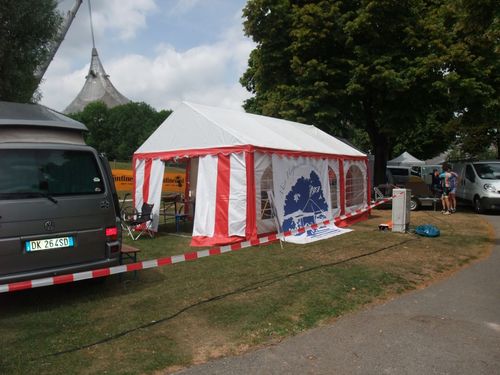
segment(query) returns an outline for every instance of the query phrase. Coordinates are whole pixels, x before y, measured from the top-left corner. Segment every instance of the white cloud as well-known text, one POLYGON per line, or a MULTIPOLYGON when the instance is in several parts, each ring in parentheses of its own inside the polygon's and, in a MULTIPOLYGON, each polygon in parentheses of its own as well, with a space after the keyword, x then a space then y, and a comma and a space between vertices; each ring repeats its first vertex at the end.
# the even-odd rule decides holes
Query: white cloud
MULTIPOLYGON (((140 30, 146 28, 147 24, 146 20, 147 16, 155 12, 159 11, 157 6, 155 0, 104 0, 97 1, 95 0, 91 2, 94 31, 96 42, 98 46, 106 39, 132 40, 140 30)), ((66 54, 73 56, 88 52, 88 48, 91 39, 90 34, 90 26, 88 6, 88 0, 85 0, 80 7, 65 39, 64 45, 66 54)), ((63 0, 58 3, 58 8, 63 15, 72 8, 75 2, 74 0, 63 0)))
POLYGON ((188 12, 194 8, 200 1, 201 0, 177 0, 170 10, 169 9, 169 14, 174 15, 180 15, 188 12))
MULTIPOLYGON (((240 25, 236 25, 226 31, 216 43, 201 45, 181 52, 171 45, 159 45, 152 56, 137 54, 127 54, 118 59, 102 62, 114 85, 122 94, 135 101, 143 101, 158 109, 171 109, 184 100, 202 104, 221 106, 228 108, 241 109, 242 102, 251 95, 237 82, 246 68, 249 54, 254 46, 252 42, 243 36, 240 25)), ((83 85, 88 66, 72 71, 69 62, 61 59, 56 59, 47 74, 46 80, 41 86, 43 97, 42 103, 58 110, 63 110, 75 97, 83 85)))
POLYGON ((135 37, 137 31, 146 27, 146 16, 153 11, 158 10, 154 0, 107 0, 105 1, 93 2, 92 5, 96 4, 99 7, 93 7, 92 17, 95 29, 105 33, 108 29, 117 33, 121 39, 126 40, 135 37))

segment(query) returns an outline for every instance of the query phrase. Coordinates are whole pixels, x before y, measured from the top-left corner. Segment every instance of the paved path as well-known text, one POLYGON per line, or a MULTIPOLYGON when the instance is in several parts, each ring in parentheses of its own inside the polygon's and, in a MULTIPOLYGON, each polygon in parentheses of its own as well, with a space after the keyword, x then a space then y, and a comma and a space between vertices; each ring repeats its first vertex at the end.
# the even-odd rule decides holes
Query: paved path
POLYGON ((346 316, 330 326, 318 328, 286 340, 278 345, 266 348, 240 356, 224 358, 185 370, 179 374, 377 374, 475 374, 500 375, 500 216, 484 216, 494 227, 496 235, 496 245, 490 257, 467 268, 446 280, 360 313, 346 316))

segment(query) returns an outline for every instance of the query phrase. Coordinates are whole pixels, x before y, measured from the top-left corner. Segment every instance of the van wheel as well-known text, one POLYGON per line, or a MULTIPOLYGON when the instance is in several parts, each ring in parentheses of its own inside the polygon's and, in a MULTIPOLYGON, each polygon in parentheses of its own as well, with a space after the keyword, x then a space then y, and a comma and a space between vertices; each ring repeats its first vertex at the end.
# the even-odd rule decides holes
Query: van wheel
POLYGON ((410 209, 411 211, 415 211, 419 209, 420 207, 420 203, 418 199, 416 198, 411 198, 410 201, 410 209))
POLYGON ((481 204, 479 197, 475 197, 474 200, 474 209, 476 213, 480 214, 484 213, 484 210, 481 204))

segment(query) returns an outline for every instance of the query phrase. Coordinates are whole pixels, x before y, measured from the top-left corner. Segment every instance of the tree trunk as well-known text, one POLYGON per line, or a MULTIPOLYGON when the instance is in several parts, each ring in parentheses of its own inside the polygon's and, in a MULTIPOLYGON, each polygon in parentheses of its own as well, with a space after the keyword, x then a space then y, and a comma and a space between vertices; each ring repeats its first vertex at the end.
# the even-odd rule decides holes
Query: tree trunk
POLYGON ((370 89, 367 95, 362 102, 365 118, 365 128, 369 136, 372 145, 375 158, 374 167, 373 186, 377 186, 386 183, 386 168, 389 152, 389 141, 386 135, 381 132, 375 119, 372 96, 370 89))
POLYGON ((374 154, 375 158, 374 165, 374 186, 386 183, 386 169, 388 158, 389 150, 389 146, 388 141, 386 136, 382 134, 377 134, 375 137, 375 141, 372 142, 374 149, 374 154))

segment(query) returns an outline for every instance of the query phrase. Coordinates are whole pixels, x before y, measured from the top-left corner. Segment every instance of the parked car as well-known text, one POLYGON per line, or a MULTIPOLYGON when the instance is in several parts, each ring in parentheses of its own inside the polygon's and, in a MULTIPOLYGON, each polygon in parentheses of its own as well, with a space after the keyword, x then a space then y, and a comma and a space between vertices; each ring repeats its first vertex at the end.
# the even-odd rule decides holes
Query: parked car
POLYGON ((398 166, 387 166, 386 171, 386 177, 387 183, 376 188, 385 196, 389 196, 392 195, 392 188, 397 187, 405 188, 411 190, 410 209, 413 211, 417 210, 423 206, 431 206, 436 205, 439 201, 439 197, 430 190, 430 185, 419 175, 423 168, 418 171, 412 167, 398 166))
POLYGON ((105 157, 86 145, 82 134, 87 128, 80 123, 40 105, 0 102, 0 284, 112 266, 118 263, 121 246, 121 231, 118 201, 109 165, 105 157))
POLYGON ((500 210, 500 160, 481 161, 457 162, 452 163, 452 168, 458 175, 458 184, 456 194, 457 200, 473 205, 476 212, 481 213, 487 210, 500 210))

